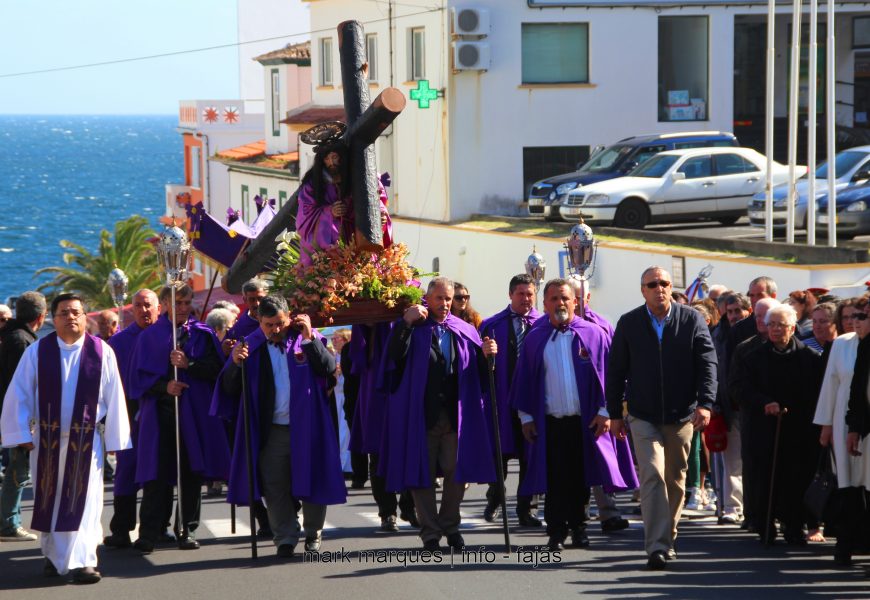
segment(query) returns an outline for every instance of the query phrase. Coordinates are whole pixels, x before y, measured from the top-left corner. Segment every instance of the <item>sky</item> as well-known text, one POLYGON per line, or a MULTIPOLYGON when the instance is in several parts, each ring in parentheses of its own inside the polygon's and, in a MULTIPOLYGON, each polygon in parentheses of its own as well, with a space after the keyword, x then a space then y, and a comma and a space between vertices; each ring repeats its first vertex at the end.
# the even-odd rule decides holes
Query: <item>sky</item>
MULTIPOLYGON (((233 47, 118 64, 27 75, 9 76, 17 73, 71 66, 238 43, 237 10, 253 4, 258 11, 266 4, 283 4, 284 14, 281 20, 264 20, 263 38, 302 33, 309 29, 307 6, 300 0, 149 0, 143 3, 124 0, 0 0, 0 114, 176 114, 180 99, 239 99, 239 48, 233 47)), ((308 36, 275 40, 265 43, 264 53, 308 36)))

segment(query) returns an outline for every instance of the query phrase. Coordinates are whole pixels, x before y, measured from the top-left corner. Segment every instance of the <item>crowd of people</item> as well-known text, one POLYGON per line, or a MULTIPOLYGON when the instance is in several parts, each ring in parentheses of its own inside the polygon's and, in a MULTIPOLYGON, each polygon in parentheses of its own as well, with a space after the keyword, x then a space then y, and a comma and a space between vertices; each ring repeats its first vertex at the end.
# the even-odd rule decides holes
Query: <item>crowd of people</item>
POLYGON ((39 532, 45 576, 66 575, 80 583, 98 582, 97 546, 130 547, 146 555, 163 543, 196 551, 202 496, 226 494, 227 503, 253 507, 259 536, 273 540, 279 558, 320 551, 327 509, 370 481, 383 532, 398 532, 397 519, 418 527, 423 551, 463 550, 460 507, 468 485, 487 484, 484 520, 495 521, 509 500, 519 527, 544 529, 549 551, 587 547, 592 498, 604 533, 630 526, 616 505, 617 492, 634 491, 640 503, 648 568, 663 569, 676 558, 677 528, 683 509, 716 509, 719 523, 756 533, 761 542, 800 545, 835 536, 834 559, 841 566, 866 549, 870 358, 870 296, 842 300, 816 288, 779 296, 775 281, 765 276, 750 281, 745 295, 715 284, 706 298, 693 301, 674 290, 669 272, 652 266, 640 274, 641 305, 611 323, 592 309, 590 297, 576 278, 552 279, 541 290, 543 313, 535 309, 536 283, 524 273, 507 282, 507 308, 485 319, 472 307, 470 287, 440 276, 429 281, 423 304, 407 307, 400 320, 337 330, 328 341, 304 314, 290 314, 286 301, 257 278, 243 285, 244 307, 222 301, 210 307, 203 322, 193 317, 193 292, 188 286, 138 291, 132 298, 133 323, 119 331, 116 313, 102 310, 91 335, 82 298, 61 293, 48 305, 42 294, 27 291, 16 300, 15 313, 0 305, 0 431, 5 465, 0 502, 0 541, 36 541, 21 519, 22 493, 31 478, 34 490, 32 530, 39 532), (824 510, 811 513, 802 498, 831 450, 839 487, 824 510), (115 455, 112 531, 103 538, 100 522, 106 452, 115 455), (508 490, 497 483, 512 459, 519 462, 518 488, 508 490), (341 418, 349 435, 350 460, 342 461, 341 418), (55 332, 37 337, 49 313, 55 332), (503 453, 501 465, 495 456, 496 437, 503 453))

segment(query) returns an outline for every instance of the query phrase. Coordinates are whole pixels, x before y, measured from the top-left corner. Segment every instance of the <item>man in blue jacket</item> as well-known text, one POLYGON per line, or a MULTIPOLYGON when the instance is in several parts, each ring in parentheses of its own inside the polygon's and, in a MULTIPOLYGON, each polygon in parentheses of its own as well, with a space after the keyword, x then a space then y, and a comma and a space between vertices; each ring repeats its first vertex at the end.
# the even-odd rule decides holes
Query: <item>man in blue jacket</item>
POLYGON ((622 405, 623 399, 627 400, 628 420, 631 429, 640 477, 641 501, 649 569, 664 569, 668 560, 676 558, 673 546, 684 500, 687 462, 693 431, 702 429, 708 424, 717 389, 716 370, 717 358, 707 325, 697 311, 671 301, 671 275, 661 267, 648 267, 641 276, 641 289, 645 304, 623 315, 617 323, 606 373, 606 400, 613 434, 620 438, 625 436, 622 405))

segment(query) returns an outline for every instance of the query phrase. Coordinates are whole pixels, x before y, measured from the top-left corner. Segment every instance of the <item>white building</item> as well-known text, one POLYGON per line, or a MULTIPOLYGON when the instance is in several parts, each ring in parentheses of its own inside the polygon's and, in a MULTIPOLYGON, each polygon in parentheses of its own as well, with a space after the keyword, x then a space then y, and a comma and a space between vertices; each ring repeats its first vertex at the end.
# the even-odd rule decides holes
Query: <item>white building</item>
MULTIPOLYGON (((517 213, 533 180, 571 170, 592 148, 630 135, 698 130, 735 131, 744 144, 763 150, 764 78, 766 3, 753 0, 734 2, 711 0, 566 1, 562 0, 413 0, 370 2, 351 0, 310 0, 314 92, 312 109, 342 106, 342 98, 336 25, 351 18, 363 23, 367 36, 372 97, 390 84, 409 94, 408 106, 376 146, 380 170, 392 173, 391 211, 400 216, 445 222, 464 219, 475 213, 517 213), (426 85, 440 95, 426 103, 412 100, 411 91, 426 85)), ((870 115, 870 14, 862 3, 837 4, 836 49, 838 92, 837 123, 859 137, 870 115)), ((787 112, 787 72, 791 14, 789 5, 780 5, 776 21, 776 100, 777 136, 784 151, 784 122, 787 112)), ((818 50, 824 58, 826 34, 822 14, 818 50)), ((311 155, 303 149, 299 168, 306 170, 311 155)), ((824 123, 824 92, 820 89, 820 122, 824 123)), ((819 77, 824 81, 824 60, 820 60, 819 77)), ((806 106, 806 83, 800 100, 806 106)))

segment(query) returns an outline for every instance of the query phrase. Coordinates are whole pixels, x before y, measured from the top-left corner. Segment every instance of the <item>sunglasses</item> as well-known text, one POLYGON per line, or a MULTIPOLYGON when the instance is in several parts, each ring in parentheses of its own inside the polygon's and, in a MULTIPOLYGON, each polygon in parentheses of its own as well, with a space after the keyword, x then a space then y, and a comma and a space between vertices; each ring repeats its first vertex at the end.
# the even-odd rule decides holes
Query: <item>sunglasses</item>
POLYGON ((457 300, 463 301, 468 300, 470 299, 470 295, 456 295, 453 297, 457 300))
POLYGON ((858 321, 863 321, 870 317, 867 313, 859 312, 861 313, 857 313, 853 314, 851 318, 858 321))
POLYGON ((651 281, 644 284, 645 287, 652 290, 659 288, 657 287, 668 288, 671 286, 671 282, 664 280, 657 280, 655 281, 651 281))

